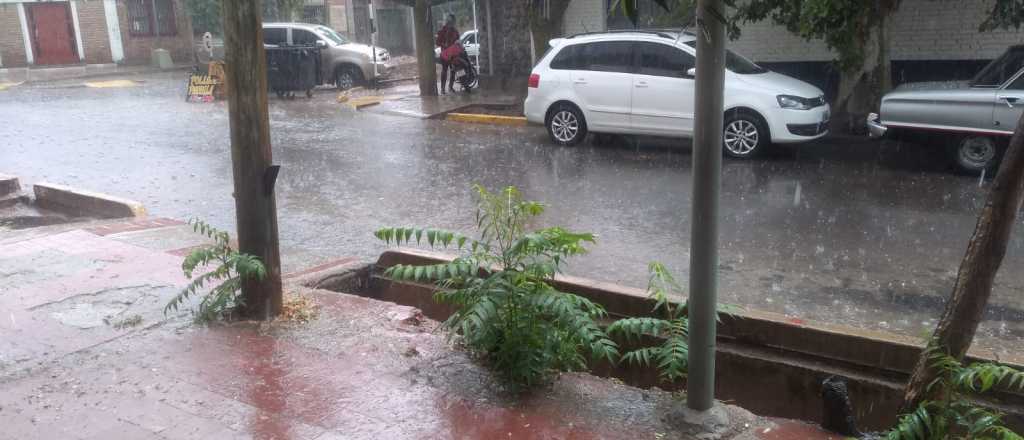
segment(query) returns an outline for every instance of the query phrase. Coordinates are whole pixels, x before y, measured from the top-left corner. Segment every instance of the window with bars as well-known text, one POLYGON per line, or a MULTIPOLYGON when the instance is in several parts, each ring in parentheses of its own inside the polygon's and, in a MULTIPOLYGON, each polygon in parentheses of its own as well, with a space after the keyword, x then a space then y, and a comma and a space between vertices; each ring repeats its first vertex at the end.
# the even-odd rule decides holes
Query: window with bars
POLYGON ((177 34, 173 0, 126 0, 130 34, 137 36, 172 36, 177 34))

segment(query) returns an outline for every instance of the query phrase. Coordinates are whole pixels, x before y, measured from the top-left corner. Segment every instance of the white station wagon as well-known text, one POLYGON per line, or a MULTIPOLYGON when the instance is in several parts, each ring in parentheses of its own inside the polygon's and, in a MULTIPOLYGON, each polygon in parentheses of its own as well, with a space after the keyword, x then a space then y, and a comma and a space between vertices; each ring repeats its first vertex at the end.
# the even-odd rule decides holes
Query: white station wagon
MULTIPOLYGON (((587 34, 551 40, 551 47, 532 71, 524 111, 528 121, 546 125, 551 139, 560 145, 573 145, 583 140, 588 132, 681 137, 692 138, 694 126, 695 36, 688 33, 657 31, 630 31, 587 34)), ((724 93, 724 153, 734 157, 750 157, 759 153, 772 143, 794 143, 817 139, 827 134, 830 110, 821 90, 802 81, 766 70, 730 50, 727 54, 724 93)))

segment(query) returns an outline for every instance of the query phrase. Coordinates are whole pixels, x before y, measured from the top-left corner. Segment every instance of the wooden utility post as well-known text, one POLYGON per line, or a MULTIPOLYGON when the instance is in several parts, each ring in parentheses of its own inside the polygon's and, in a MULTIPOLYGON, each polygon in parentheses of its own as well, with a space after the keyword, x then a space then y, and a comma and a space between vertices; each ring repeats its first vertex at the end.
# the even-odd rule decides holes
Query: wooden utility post
POLYGON ((282 294, 278 232, 274 186, 277 170, 272 164, 267 99, 266 57, 263 45, 260 2, 249 0, 223 0, 224 36, 232 160, 239 251, 259 257, 266 267, 266 277, 262 280, 246 280, 241 287, 244 303, 242 315, 254 319, 269 319, 281 312, 282 294))
POLYGON ((420 96, 438 96, 434 49, 434 41, 432 33, 433 26, 431 22, 430 6, 431 2, 427 0, 415 0, 414 13, 414 28, 419 79, 420 96))

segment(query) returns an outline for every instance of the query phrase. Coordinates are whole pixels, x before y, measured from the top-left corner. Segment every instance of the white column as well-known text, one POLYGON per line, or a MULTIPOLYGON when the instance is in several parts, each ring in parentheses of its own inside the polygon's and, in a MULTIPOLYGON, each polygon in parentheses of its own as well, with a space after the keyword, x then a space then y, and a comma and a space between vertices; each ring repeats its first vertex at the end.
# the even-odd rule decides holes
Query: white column
POLYGON ((116 0, 103 0, 105 18, 111 53, 112 61, 116 63, 121 63, 124 59, 124 52, 118 18, 116 0))
POLYGON ((79 19, 77 10, 76 1, 69 1, 70 8, 70 12, 72 19, 73 28, 77 50, 80 61, 84 61, 84 50, 80 27, 79 19))
POLYGON ((34 57, 32 49, 31 35, 30 34, 23 3, 17 3, 17 10, 22 32, 26 56, 26 61, 28 65, 34 65, 34 57))

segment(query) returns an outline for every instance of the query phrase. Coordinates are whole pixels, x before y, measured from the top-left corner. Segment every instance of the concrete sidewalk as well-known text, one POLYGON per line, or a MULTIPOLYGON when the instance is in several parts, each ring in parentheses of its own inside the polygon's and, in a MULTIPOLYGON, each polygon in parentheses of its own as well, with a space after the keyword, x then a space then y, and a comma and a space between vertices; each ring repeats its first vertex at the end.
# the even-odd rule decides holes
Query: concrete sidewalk
POLYGON ((367 90, 352 98, 359 101, 358 109, 369 112, 425 119, 434 119, 441 118, 448 113, 464 107, 481 105, 492 106, 513 106, 522 102, 522 98, 507 94, 476 90, 471 93, 452 93, 436 96, 420 96, 417 84, 404 84, 400 86, 379 89, 377 92, 367 90))
MULTIPOLYGON (((276 322, 270 325, 245 322, 205 327, 192 324, 187 312, 165 317, 162 306, 187 282, 180 272, 181 257, 204 240, 183 223, 163 218, 51 226, 5 232, 0 239, 0 311, 0 380, 0 439, 235 439, 493 439, 497 438, 580 439, 620 439, 697 438, 674 423, 680 403, 668 393, 634 388, 585 374, 564 374, 550 387, 521 397, 507 395, 488 373, 461 350, 451 348, 434 323, 412 308, 365 298, 288 285, 289 294, 306 296, 319 304, 319 316, 306 323, 276 322)), ((751 439, 799 439, 834 438, 804 423, 758 418, 737 407, 725 406, 733 424, 720 438, 751 439)), ((344 259, 312 269, 343 267, 353 259, 344 259)))
POLYGON ((123 65, 112 63, 106 64, 81 64, 53 67, 34 67, 0 68, 0 83, 17 83, 34 84, 75 79, 107 77, 112 76, 133 76, 164 72, 183 71, 191 67, 191 64, 179 64, 170 69, 161 69, 148 65, 123 65))

